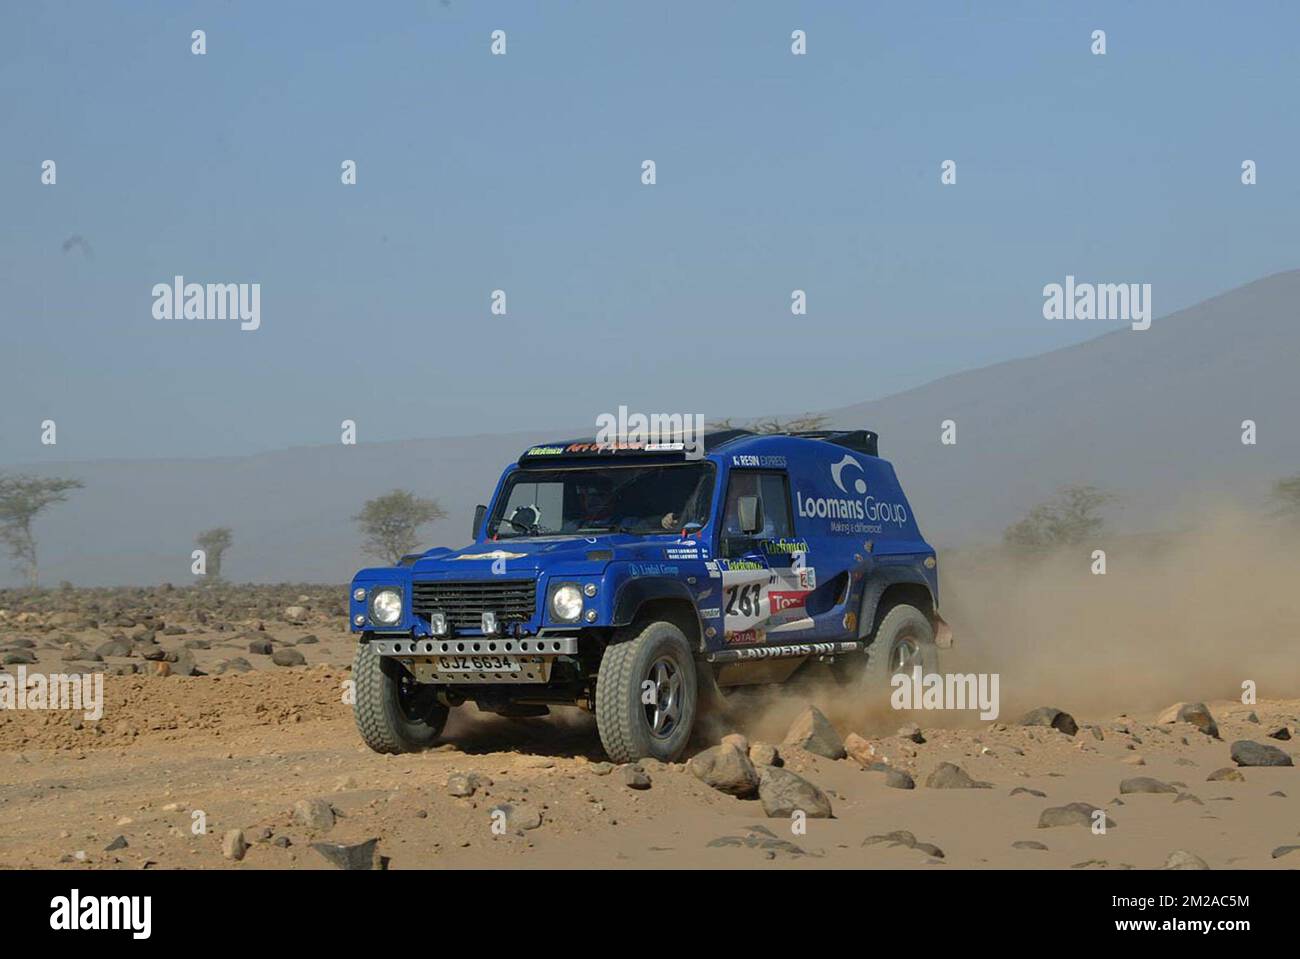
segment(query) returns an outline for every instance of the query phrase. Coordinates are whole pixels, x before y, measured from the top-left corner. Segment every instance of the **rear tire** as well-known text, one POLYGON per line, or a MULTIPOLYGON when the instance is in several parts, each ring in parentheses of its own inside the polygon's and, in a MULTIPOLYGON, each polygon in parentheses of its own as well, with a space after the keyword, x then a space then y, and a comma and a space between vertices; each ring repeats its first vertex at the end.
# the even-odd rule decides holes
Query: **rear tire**
POLYGON ((875 636, 867 651, 867 662, 861 674, 862 689, 870 699, 882 705, 888 704, 893 688, 891 680, 898 672, 909 676, 917 665, 922 666, 923 676, 938 672, 938 652, 934 639, 934 629, 929 619, 921 610, 907 604, 900 604, 891 608, 881 621, 875 632, 875 636))
POLYGON ((435 687, 417 683, 405 667, 391 657, 380 656, 366 643, 360 643, 355 656, 352 675, 355 685, 354 719, 362 739, 373 751, 391 754, 420 751, 433 745, 441 734, 449 713, 448 707, 437 701, 435 687))
POLYGON ((617 637, 604 651, 597 677, 595 696, 597 727, 604 750, 612 762, 625 763, 648 757, 672 763, 684 752, 696 720, 698 704, 698 679, 692 651, 682 631, 670 622, 652 621, 629 631, 628 638, 617 637), (652 702, 644 702, 643 691, 647 682, 654 684, 652 702))

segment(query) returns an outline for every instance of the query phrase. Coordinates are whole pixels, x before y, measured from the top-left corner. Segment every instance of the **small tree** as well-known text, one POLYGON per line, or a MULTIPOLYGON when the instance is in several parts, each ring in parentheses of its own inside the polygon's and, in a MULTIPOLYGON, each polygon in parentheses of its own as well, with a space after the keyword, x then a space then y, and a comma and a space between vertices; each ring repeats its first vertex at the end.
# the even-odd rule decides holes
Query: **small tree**
POLYGON ((420 498, 405 490, 394 490, 389 493, 367 501, 362 511, 353 519, 360 525, 364 540, 363 548, 366 553, 377 557, 391 565, 397 564, 403 556, 414 551, 418 544, 418 530, 422 526, 447 515, 437 501, 420 498))
POLYGON ((32 528, 33 519, 50 505, 66 501, 68 491, 84 487, 78 479, 52 478, 16 474, 12 475, 0 475, 0 538, 9 549, 16 563, 23 571, 30 586, 35 587, 38 583, 37 547, 32 528))
POLYGON ((1026 516, 1008 528, 1004 534, 1004 541, 1011 547, 1046 549, 1079 543, 1097 534, 1105 523, 1097 513, 1101 507, 1115 499, 1114 495, 1093 486, 1085 485, 1070 485, 1060 489, 1048 500, 1032 508, 1026 516))
POLYGON ((1278 513, 1282 516, 1295 522, 1300 522, 1300 473, 1276 481, 1273 490, 1273 498, 1278 504, 1278 513))
POLYGON ((230 546, 233 538, 231 529, 226 527, 217 527, 202 532, 196 536, 196 543, 205 553, 205 566, 206 574, 212 579, 220 579, 223 554, 230 546))
MULTIPOLYGON (((742 428, 761 434, 775 434, 800 432, 824 429, 829 420, 828 415, 807 413, 783 421, 775 416, 752 421, 742 428)), ((709 427, 714 430, 728 430, 737 428, 730 418, 710 422, 709 427)))

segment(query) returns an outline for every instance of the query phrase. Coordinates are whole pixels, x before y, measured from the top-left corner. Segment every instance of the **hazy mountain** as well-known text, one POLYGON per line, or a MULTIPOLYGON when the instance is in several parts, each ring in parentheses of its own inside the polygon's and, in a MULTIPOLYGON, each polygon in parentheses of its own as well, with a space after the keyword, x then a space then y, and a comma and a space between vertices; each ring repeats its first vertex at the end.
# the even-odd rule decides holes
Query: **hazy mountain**
MULTIPOLYGON (((939 545, 971 544, 983 537, 998 538, 1006 525, 1062 483, 1092 481, 1123 495, 1114 520, 1134 529, 1151 529, 1183 520, 1191 502, 1210 510, 1220 498, 1263 504, 1272 481, 1300 469, 1300 345, 1300 271, 1271 276, 1170 316, 1157 317, 1148 331, 1118 330, 1073 347, 950 376, 910 391, 831 412, 836 425, 869 427, 881 433, 881 453, 895 463, 927 535, 939 545), (940 445, 941 422, 957 421, 957 445, 940 445), (1258 445, 1241 444, 1241 422, 1258 422, 1258 445)), ((232 580, 344 582, 365 561, 352 517, 367 498, 399 486, 440 499, 450 517, 429 527, 429 543, 464 544, 475 504, 486 500, 501 469, 531 443, 556 437, 515 434, 341 446, 306 447, 239 458, 71 463, 26 469, 82 478, 87 486, 37 522, 44 583, 112 584, 188 582, 194 533, 214 525, 232 526, 235 539, 224 566, 232 580)), ((864 384, 870 381, 871 358, 863 353, 864 384)), ((0 583, 18 583, 6 565, 0 583)))

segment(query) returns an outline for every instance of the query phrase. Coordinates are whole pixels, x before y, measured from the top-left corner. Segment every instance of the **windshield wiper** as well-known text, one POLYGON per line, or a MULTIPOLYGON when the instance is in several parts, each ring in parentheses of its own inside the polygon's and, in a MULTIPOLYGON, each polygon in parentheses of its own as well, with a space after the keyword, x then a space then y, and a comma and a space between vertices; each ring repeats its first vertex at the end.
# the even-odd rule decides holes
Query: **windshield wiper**
POLYGON ((579 528, 578 532, 597 531, 604 531, 617 532, 632 535, 645 535, 634 528, 622 523, 602 523, 598 524, 592 523, 579 528))

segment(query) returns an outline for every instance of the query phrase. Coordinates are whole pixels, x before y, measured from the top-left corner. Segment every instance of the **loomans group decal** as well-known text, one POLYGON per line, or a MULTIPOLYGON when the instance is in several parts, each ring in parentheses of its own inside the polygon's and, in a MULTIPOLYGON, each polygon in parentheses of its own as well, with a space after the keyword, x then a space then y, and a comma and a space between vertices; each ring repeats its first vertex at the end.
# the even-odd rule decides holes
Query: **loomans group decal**
POLYGON ((830 530, 839 533, 880 533, 886 522, 901 527, 908 522, 909 516, 904 504, 879 499, 869 491, 860 462, 850 454, 845 454, 842 459, 830 465, 830 477, 836 488, 848 496, 808 496, 796 489, 796 509, 801 518, 830 520, 830 530))

